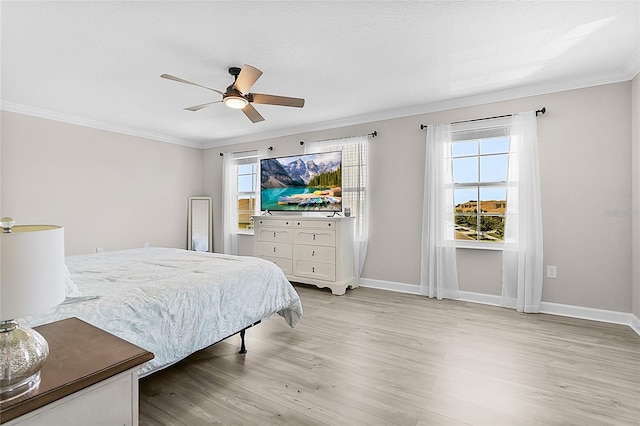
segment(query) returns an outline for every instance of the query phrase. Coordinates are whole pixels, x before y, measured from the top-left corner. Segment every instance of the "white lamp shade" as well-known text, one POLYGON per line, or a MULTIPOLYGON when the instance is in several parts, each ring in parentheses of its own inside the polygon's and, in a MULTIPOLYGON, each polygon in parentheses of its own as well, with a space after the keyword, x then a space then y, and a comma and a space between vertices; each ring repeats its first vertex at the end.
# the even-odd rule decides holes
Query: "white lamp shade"
POLYGON ((4 321, 43 311, 59 304, 65 299, 64 242, 64 231, 62 227, 46 225, 13 226, 11 233, 0 233, 1 242, 0 285, 0 320, 4 321))

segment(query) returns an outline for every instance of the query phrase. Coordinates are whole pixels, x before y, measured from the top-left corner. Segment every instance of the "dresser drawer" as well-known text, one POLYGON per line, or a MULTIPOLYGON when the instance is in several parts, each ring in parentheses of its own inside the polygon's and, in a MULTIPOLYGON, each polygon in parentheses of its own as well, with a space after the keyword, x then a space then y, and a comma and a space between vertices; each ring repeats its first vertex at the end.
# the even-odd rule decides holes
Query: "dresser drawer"
POLYGON ((258 241, 255 245, 255 252, 258 257, 267 257, 292 258, 292 245, 287 243, 269 242, 262 242, 258 241))
POLYGON ((335 281, 336 271, 335 264, 300 260, 293 261, 294 268, 293 275, 298 276, 320 280, 329 281, 335 281))
POLYGON ((294 244, 305 244, 323 246, 328 246, 335 247, 335 231, 331 230, 317 229, 296 229, 294 235, 294 244))
POLYGON ((293 248, 293 260, 301 260, 335 264, 335 255, 336 251, 335 247, 306 245, 295 245, 293 248))
POLYGON ((293 263, 291 259, 282 258, 266 256, 261 257, 266 260, 270 261, 274 263, 287 275, 292 275, 293 273, 293 266, 292 268, 293 263))
POLYGON ((275 242, 288 243, 292 243, 293 239, 293 233, 294 229, 292 228, 289 229, 285 228, 260 227, 257 232, 257 241, 275 242))
POLYGON ((336 225, 334 221, 328 220, 296 220, 291 222, 295 227, 305 228, 331 229, 335 229, 336 225))
POLYGON ((254 218, 254 226, 260 226, 283 227, 289 227, 289 226, 293 227, 297 222, 297 221, 293 219, 275 218, 254 218))
POLYGON ((275 263, 285 274, 290 281, 315 285, 322 288, 329 287, 334 295, 343 295, 348 288, 357 288, 357 282, 354 275, 353 258, 353 234, 354 218, 332 217, 312 215, 266 215, 252 217, 255 226, 254 255, 275 263))

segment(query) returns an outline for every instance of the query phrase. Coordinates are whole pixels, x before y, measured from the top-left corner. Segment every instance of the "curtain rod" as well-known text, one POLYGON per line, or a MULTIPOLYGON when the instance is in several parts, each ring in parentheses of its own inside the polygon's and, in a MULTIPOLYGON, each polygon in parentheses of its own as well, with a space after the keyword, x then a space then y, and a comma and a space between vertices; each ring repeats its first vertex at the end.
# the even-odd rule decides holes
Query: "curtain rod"
MULTIPOLYGON (((368 136, 375 137, 378 135, 377 131, 373 131, 373 132, 367 134, 361 135, 352 136, 350 137, 363 136, 368 136)), ((335 138, 328 138, 330 139, 317 140, 313 142, 320 142, 332 140, 337 139, 335 138)), ((305 141, 300 141, 300 145, 304 145, 305 143, 305 141)), ((347 137, 349 137, 348 135, 347 137)))
MULTIPOLYGON (((485 120, 501 118, 510 117, 514 115, 515 114, 508 114, 504 115, 496 116, 465 120, 453 122, 450 124, 457 124, 470 122, 481 121, 485 120)), ((542 107, 541 109, 535 111, 537 117, 539 113, 544 115, 546 112, 546 107, 542 107)), ((420 128, 423 130, 429 126, 421 123, 420 128)))
MULTIPOLYGON (((230 153, 232 154, 239 154, 251 152, 258 151, 257 149, 252 149, 254 150, 248 150, 233 152, 230 153)), ((273 148, 274 147, 270 146, 267 149, 272 152, 273 148)), ((222 152, 219 153, 220 156, 224 156, 226 154, 222 152)))
MULTIPOLYGON (((358 135, 361 136, 368 136, 375 137, 378 135, 377 131, 373 131, 373 132, 363 135, 358 135)), ((241 151, 233 152, 230 154, 240 154, 255 151, 257 150, 244 150, 246 151, 241 151)), ((335 138, 331 138, 329 139, 319 140, 314 142, 320 142, 334 139, 335 138)), ((270 146, 267 149, 270 151, 272 151, 274 147, 270 146)), ((224 156, 226 154, 222 152, 219 153, 220 156, 224 156)), ((305 141, 300 141, 300 145, 304 145, 305 141)), ((352 136, 350 137, 354 137, 356 136, 352 136)))

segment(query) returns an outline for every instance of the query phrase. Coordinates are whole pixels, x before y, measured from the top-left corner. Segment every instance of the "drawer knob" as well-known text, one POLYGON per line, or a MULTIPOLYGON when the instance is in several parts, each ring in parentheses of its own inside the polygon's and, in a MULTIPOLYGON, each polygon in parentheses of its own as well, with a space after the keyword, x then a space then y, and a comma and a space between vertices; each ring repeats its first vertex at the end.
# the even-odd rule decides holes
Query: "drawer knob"
POLYGON ((312 250, 312 256, 315 256, 315 250, 312 250))
POLYGON ((274 247, 273 250, 274 254, 276 251, 276 247, 274 247))
POLYGON ((273 236, 275 239, 276 235, 276 232, 273 232, 273 236))

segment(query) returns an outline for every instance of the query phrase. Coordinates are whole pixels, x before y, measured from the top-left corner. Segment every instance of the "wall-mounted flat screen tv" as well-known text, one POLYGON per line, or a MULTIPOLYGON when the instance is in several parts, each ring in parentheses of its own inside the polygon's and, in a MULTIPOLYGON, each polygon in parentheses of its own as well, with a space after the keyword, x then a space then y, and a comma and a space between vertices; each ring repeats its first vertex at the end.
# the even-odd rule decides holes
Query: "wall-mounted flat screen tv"
POLYGON ((334 212, 342 212, 342 151, 333 151, 332 152, 314 153, 267 159, 260 160, 261 186, 261 211, 334 212))

